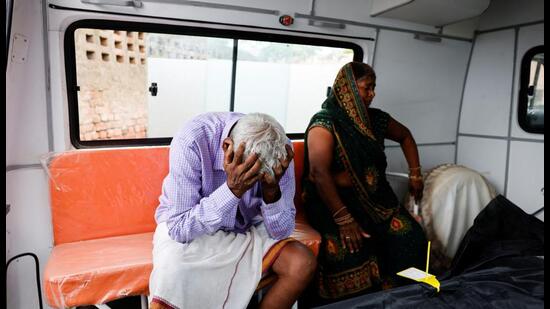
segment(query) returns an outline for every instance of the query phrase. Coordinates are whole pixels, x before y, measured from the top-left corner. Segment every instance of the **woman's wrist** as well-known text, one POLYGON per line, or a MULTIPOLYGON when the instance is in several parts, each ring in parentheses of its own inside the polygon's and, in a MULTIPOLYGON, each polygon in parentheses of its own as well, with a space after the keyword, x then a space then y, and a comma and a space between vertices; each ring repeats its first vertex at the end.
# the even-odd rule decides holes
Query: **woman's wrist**
POLYGON ((418 166, 409 168, 409 179, 412 180, 422 180, 422 174, 421 167, 420 165, 418 166))
POLYGON ((349 224, 353 222, 354 222, 354 220, 350 213, 349 215, 349 213, 346 214, 336 218, 334 218, 335 223, 339 226, 341 226, 349 224))
POLYGON ((341 213, 345 210, 346 210, 346 207, 345 206, 341 206, 339 209, 332 213, 333 218, 336 218, 337 215, 341 213))
POLYGON ((333 219, 337 225, 342 226, 353 222, 354 221, 353 217, 349 213, 345 205, 343 205, 332 214, 333 218, 333 219))

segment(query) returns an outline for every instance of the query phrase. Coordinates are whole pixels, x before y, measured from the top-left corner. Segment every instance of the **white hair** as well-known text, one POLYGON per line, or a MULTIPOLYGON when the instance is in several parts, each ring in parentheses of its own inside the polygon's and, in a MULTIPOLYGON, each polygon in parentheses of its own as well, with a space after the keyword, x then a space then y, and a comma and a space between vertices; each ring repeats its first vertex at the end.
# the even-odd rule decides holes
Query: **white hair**
POLYGON ((288 140, 281 124, 276 121, 272 116, 261 113, 250 113, 239 119, 230 132, 230 136, 234 144, 234 151, 236 151, 240 143, 245 143, 245 148, 243 162, 251 153, 256 153, 263 164, 260 172, 266 172, 273 176, 274 174, 272 168, 278 164, 280 159, 284 159, 287 154, 285 146, 288 140))

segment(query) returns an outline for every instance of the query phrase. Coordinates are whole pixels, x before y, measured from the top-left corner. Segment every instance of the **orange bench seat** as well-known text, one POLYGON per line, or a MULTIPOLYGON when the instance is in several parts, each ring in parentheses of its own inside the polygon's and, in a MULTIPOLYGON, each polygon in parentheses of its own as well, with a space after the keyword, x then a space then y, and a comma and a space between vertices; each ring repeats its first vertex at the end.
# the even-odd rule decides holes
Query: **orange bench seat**
MULTIPOLYGON (((154 214, 162 186, 162 181, 168 172, 168 157, 169 147, 84 150, 62 153, 51 158, 49 166, 52 218, 54 234, 54 246, 44 273, 44 288, 48 305, 59 308, 98 304, 129 296, 148 294, 149 275, 152 269, 152 237, 155 227, 154 214)), ((317 255, 320 243, 320 235, 306 222, 300 198, 301 192, 300 181, 297 180, 295 202, 297 208, 296 229, 292 236, 306 245, 317 255)), ((303 142, 294 142, 296 180, 301 179, 303 160, 303 142)))

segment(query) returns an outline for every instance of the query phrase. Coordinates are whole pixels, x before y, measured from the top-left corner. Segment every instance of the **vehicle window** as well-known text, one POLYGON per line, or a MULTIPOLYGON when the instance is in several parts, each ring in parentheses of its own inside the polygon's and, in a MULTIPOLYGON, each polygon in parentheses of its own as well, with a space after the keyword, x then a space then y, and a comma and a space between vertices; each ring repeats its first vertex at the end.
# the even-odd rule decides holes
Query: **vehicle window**
POLYGON ((257 111, 262 111, 273 116, 284 126, 286 131, 291 133, 304 132, 308 124, 309 118, 319 110, 326 96, 327 87, 332 86, 336 74, 342 65, 353 60, 353 49, 339 48, 282 43, 262 42, 247 40, 239 40, 236 84, 235 111, 246 113, 257 111))
POLYGON ((539 46, 529 50, 524 56, 522 60, 520 76, 520 83, 518 117, 518 121, 523 130, 532 133, 544 133, 544 53, 543 46, 539 46))
POLYGON ((186 121, 198 114, 210 111, 264 112, 272 115, 284 126, 287 133, 303 134, 310 117, 318 110, 326 95, 327 87, 331 86, 336 72, 344 64, 355 59, 360 61, 363 57, 361 48, 355 44, 315 39, 310 42, 302 38, 284 36, 274 37, 277 41, 255 40, 253 34, 247 33, 242 38, 239 32, 218 32, 171 28, 154 27, 155 31, 147 31, 146 25, 136 29, 135 25, 125 27, 124 22, 109 30, 104 27, 92 27, 85 24, 70 27, 65 41, 68 67, 74 62, 74 71, 68 73, 67 78, 71 132, 71 140, 76 147, 168 144, 171 138, 186 121))

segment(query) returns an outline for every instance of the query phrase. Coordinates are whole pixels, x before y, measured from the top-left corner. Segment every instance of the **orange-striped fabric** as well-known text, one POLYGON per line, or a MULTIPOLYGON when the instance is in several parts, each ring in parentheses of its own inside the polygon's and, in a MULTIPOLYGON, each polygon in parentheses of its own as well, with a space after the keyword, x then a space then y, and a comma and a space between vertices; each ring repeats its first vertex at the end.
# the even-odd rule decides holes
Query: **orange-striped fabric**
POLYGON ((287 238, 278 242, 270 248, 263 258, 262 263, 262 278, 259 283, 255 291, 258 291, 271 284, 276 280, 276 274, 271 271, 271 267, 280 254, 285 245, 296 240, 292 238, 287 238))

